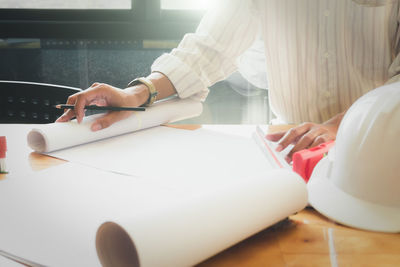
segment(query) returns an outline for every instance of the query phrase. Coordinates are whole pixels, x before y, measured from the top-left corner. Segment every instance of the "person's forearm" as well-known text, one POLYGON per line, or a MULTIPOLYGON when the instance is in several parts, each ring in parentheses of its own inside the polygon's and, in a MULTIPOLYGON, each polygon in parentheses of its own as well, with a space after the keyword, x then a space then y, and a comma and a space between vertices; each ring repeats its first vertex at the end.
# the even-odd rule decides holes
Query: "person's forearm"
POLYGON ((163 74, 159 72, 153 72, 148 76, 146 77, 150 80, 151 80, 155 87, 158 94, 156 99, 159 100, 168 97, 177 93, 176 90, 170 80, 163 74))
MULTIPOLYGON (((170 96, 176 94, 176 91, 173 85, 167 77, 161 73, 157 72, 154 72, 147 76, 147 77, 153 84, 157 92, 156 100, 160 100, 170 96)), ((142 84, 137 84, 137 85, 127 88, 123 91, 130 93, 129 98, 127 102, 133 105, 141 105, 147 101, 149 97, 149 91, 146 85, 142 84)))
POLYGON ((330 119, 324 122, 323 124, 328 125, 336 125, 337 129, 338 128, 344 116, 347 111, 347 108, 346 110, 336 115, 330 119))

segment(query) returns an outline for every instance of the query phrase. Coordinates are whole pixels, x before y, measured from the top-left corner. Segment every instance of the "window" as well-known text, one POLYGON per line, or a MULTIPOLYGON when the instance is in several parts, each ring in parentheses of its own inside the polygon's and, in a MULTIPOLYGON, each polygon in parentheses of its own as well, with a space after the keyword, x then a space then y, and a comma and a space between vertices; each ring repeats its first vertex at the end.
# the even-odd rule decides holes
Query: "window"
POLYGON ((180 39, 185 33, 194 31, 206 8, 213 1, 173 0, 48 0, 18 0, 0 0, 0 38, 90 38, 135 39, 141 40, 146 39, 164 39, 173 40, 180 39))
POLYGON ((207 0, 200 1, 196 0, 161 0, 161 9, 168 10, 205 10, 211 6, 212 4, 216 2, 217 1, 207 0))
MULTIPOLYGON (((153 60, 176 45, 185 33, 194 31, 207 8, 216 4, 220 0, 0 0, 0 73, 0 80, 19 80, 52 83, 84 88, 96 81, 105 82, 121 88, 134 78, 146 75, 153 60)), ((181 123, 249 123, 253 124, 268 123, 270 117, 267 90, 254 88, 236 73, 226 81, 214 85, 204 105, 204 111, 201 116, 181 123)))
POLYGON ((90 9, 131 9, 132 5, 131 0, 116 0, 112 1, 106 0, 71 0, 67 1, 61 0, 38 0, 34 1, 28 0, 21 0, 17 1, 13 0, 0 0, 0 7, 4 9, 90 9))

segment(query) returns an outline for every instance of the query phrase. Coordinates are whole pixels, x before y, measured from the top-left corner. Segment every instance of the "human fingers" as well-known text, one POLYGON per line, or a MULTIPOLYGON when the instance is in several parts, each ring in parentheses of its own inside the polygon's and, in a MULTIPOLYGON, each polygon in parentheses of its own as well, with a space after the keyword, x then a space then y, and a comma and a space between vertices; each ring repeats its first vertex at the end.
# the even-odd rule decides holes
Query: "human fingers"
POLYGON ((73 109, 69 109, 71 110, 68 110, 61 115, 55 122, 65 122, 69 121, 73 118, 75 117, 75 113, 73 109))
POLYGON ((82 92, 76 94, 75 98, 74 109, 74 113, 79 124, 85 115, 85 106, 93 103, 97 101, 101 101, 106 104, 108 102, 103 99, 113 98, 113 93, 114 87, 106 84, 99 83, 95 83, 90 87, 82 92))
POLYGON ((286 133, 288 131, 279 131, 281 132, 271 133, 266 134, 265 138, 270 141, 276 142, 280 140, 286 133))
POLYGON ((91 125, 91 130, 93 131, 97 131, 108 127, 114 123, 123 119, 127 117, 132 114, 132 111, 113 111, 115 112, 110 112, 98 119, 91 125))
POLYGON ((315 138, 314 142, 310 145, 310 148, 317 146, 324 143, 328 142, 332 140, 335 140, 335 136, 332 135, 328 133, 326 133, 321 135, 316 138, 315 138))
POLYGON ((85 90, 70 96, 67 101, 67 104, 74 105, 74 109, 68 109, 64 110, 64 114, 55 121, 59 122, 63 122, 68 121, 75 116, 79 124, 85 115, 85 110, 84 108, 86 105, 93 104, 107 105, 107 99, 111 99, 114 101, 118 101, 119 96, 115 92, 117 89, 109 85, 97 82, 92 84, 89 88, 85 90))
POLYGON ((101 84, 102 83, 96 82, 95 82, 88 88, 92 88, 97 86, 101 84))
POLYGON ((294 146, 290 151, 285 157, 286 161, 291 162, 293 154, 297 152, 310 147, 321 134, 321 129, 319 128, 312 128, 311 130, 306 133, 296 142, 294 146))
MULTIPOLYGON (((66 122, 70 120, 75 117, 75 113, 74 109, 64 109, 64 113, 55 121, 58 122, 66 122)), ((70 96, 69 96, 67 100, 66 104, 70 105, 74 105, 76 100, 76 95, 78 94, 74 94, 70 96)))
POLYGON ((316 124, 310 123, 304 123, 300 125, 293 128, 286 132, 286 133, 279 142, 276 151, 280 152, 280 151, 284 150, 287 146, 293 143, 296 143, 297 138, 298 139, 310 130, 316 124))

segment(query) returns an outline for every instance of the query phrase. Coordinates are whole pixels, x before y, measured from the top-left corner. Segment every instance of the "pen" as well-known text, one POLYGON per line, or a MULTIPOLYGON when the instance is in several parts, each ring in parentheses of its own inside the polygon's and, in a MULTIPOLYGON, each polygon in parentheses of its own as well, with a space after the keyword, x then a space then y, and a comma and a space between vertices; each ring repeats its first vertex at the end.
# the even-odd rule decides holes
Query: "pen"
MULTIPOLYGON (((85 106, 84 109, 91 110, 96 110, 115 111, 145 111, 145 108, 143 107, 124 107, 106 106, 88 105, 89 106, 85 106)), ((60 104, 56 105, 54 105, 55 108, 60 109, 74 109, 74 105, 60 104)))

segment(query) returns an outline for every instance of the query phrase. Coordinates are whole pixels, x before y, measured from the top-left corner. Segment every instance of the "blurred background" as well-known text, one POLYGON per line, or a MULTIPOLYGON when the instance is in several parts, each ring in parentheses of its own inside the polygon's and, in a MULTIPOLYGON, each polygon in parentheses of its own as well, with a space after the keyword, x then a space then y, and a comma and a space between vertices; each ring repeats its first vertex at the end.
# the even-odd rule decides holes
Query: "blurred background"
MULTIPOLYGON (((134 78, 149 74, 151 63, 159 56, 177 46, 184 34, 195 30, 203 14, 214 5, 220 4, 218 0, 201 1, 193 0, 73 0, 66 1, 53 0, 0 0, 0 80, 24 81, 57 84, 81 88, 86 88, 95 82, 104 82, 123 88, 134 78)), ((199 117, 184 121, 179 123, 222 124, 267 124, 272 118, 269 107, 267 78, 265 73, 256 71, 253 66, 264 66, 262 40, 257 40, 253 46, 238 59, 239 70, 226 80, 219 82, 210 88, 210 93, 205 103, 203 114, 199 117)))

